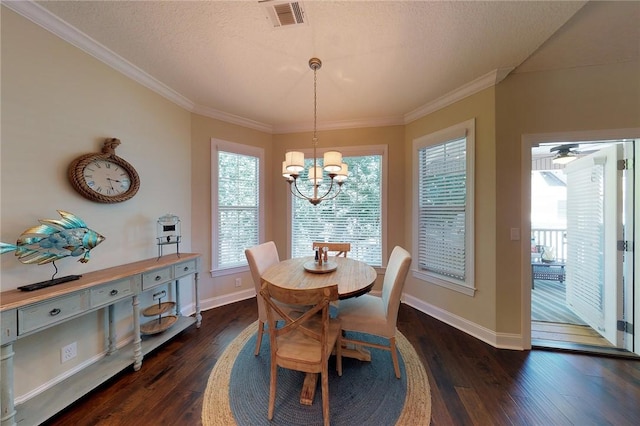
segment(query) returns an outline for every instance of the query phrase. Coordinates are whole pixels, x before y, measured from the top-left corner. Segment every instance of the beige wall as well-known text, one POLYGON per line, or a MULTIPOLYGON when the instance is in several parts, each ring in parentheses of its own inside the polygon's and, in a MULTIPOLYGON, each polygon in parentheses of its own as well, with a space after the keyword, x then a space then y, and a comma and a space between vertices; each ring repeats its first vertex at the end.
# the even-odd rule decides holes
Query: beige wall
POLYGON ((412 248, 416 234, 411 225, 415 182, 412 182, 412 171, 414 159, 412 148, 413 140, 470 119, 475 118, 475 259, 475 286, 477 290, 473 297, 413 278, 410 272, 405 285, 405 293, 439 310, 447 311, 448 315, 460 318, 490 330, 495 329, 496 295, 495 241, 496 218, 495 203, 496 198, 495 185, 496 175, 495 152, 495 89, 489 88, 406 125, 404 170, 406 183, 404 205, 405 241, 407 247, 412 248))
MULTIPOLYGON (((502 335, 516 340, 523 334, 523 291, 529 291, 529 281, 523 278, 522 241, 511 241, 511 228, 519 228, 524 236, 528 232, 529 211, 523 211, 521 204, 527 206, 528 193, 523 193, 521 161, 522 136, 528 134, 635 128, 640 127, 640 62, 632 61, 626 63, 511 75, 494 88, 485 90, 407 125, 405 137, 405 171, 406 181, 404 221, 411 224, 413 186, 411 182, 412 158, 411 146, 414 139, 475 117, 476 121, 475 261, 477 294, 471 297, 408 277, 405 289, 407 295, 416 299, 425 310, 444 320, 481 337, 498 342, 502 335)), ((411 226, 405 226, 405 240, 408 247, 413 244, 414 233, 411 226)))
MULTIPOLYGON (((78 274, 156 256, 156 220, 168 212, 181 216, 187 226, 191 221, 191 114, 2 6, 1 16, 2 102, 0 178, 1 200, 0 241, 14 244, 20 234, 43 218, 59 219, 56 209, 72 212, 84 220, 88 226, 104 235, 107 239, 92 251, 90 262, 83 264, 70 257, 58 261, 59 275, 78 274), (87 200, 76 193, 67 180, 67 167, 74 158, 87 153, 99 152, 106 137, 118 137, 122 142, 115 152, 135 166, 141 178, 140 190, 133 199, 117 204, 100 204, 87 200)), ((101 352, 104 347, 105 318, 102 312, 97 312, 67 324, 19 341, 15 344, 16 398, 21 396, 54 377, 101 352), (60 347, 78 340, 78 358, 60 365, 60 347)), ((53 265, 24 265, 12 253, 1 255, 1 287, 4 292, 24 284, 49 279, 54 272, 53 265)), ((119 339, 126 339, 131 330, 123 318, 131 315, 131 302, 116 304, 119 339)), ((183 251, 191 251, 191 228, 183 229, 183 251)), ((182 293, 184 308, 192 306, 191 291, 182 293)), ((140 302, 143 307, 149 302, 143 297, 140 302)))
POLYGON ((208 308, 227 303, 235 297, 233 293, 241 293, 236 296, 244 299, 242 293, 255 288, 249 272, 214 278, 211 277, 211 234, 211 139, 213 138, 231 142, 259 147, 265 149, 265 162, 267 166, 265 199, 266 221, 265 237, 267 241, 274 238, 273 227, 272 203, 274 189, 272 189, 273 176, 269 172, 272 162, 272 135, 195 114, 192 114, 191 122, 192 140, 191 152, 192 200, 192 217, 193 251, 203 254, 203 272, 200 279, 201 287, 200 297, 203 301, 203 307, 208 308), (243 284, 239 289, 235 287, 235 278, 240 278, 243 284))
POLYGON ((497 122, 496 141, 496 223, 500 224, 495 228, 497 277, 497 318, 496 331, 518 334, 521 330, 521 305, 522 289, 528 289, 528 283, 521 283, 522 253, 519 241, 509 241, 509 231, 510 227, 521 227, 521 223, 529 223, 529 211, 521 211, 522 185, 521 157, 522 135, 531 134, 569 132, 633 128, 640 128, 640 60, 625 63, 511 75, 496 87, 496 118, 497 122))
MULTIPOLYGON (((308 149, 312 147, 311 133, 300 133, 272 135, 198 115, 192 113, 192 218, 193 250, 203 254, 203 273, 200 280, 202 305, 205 309, 217 306, 235 299, 247 297, 253 286, 250 274, 246 272, 212 278, 210 273, 211 267, 211 138, 265 148, 265 158, 267 166, 265 203, 266 213, 265 239, 276 242, 281 260, 289 257, 289 241, 287 237, 287 202, 288 186, 281 176, 281 165, 285 152, 292 149, 308 149), (235 287, 235 279, 240 277, 242 284, 241 288, 235 287)), ((389 186, 395 189, 404 187, 403 163, 404 159, 403 126, 390 126, 386 127, 339 130, 318 132, 318 149, 360 146, 387 145, 388 149, 389 186)), ((386 258, 395 244, 403 246, 404 224, 403 217, 404 191, 391 189, 388 194, 388 252, 382 255, 386 258)), ((378 281, 376 288, 381 287, 378 281)))

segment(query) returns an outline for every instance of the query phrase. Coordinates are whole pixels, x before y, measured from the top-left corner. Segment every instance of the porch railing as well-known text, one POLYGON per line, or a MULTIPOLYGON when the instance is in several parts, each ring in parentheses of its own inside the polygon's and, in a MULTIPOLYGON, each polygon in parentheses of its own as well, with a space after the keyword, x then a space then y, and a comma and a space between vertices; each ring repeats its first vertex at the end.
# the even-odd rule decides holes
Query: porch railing
POLYGON ((567 250, 566 233, 566 229, 551 229, 533 228, 531 231, 532 244, 545 246, 552 248, 555 255, 555 260, 562 262, 566 262, 567 250))

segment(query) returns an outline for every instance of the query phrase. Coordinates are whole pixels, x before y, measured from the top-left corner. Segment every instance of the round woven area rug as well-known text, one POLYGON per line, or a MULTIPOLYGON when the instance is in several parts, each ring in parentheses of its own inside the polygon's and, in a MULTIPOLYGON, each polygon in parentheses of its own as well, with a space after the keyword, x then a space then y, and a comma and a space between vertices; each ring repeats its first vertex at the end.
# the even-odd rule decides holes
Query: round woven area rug
MULTIPOLYGON (((321 391, 318 385, 312 406, 301 405, 299 400, 305 373, 279 368, 274 415, 272 422, 267 419, 269 387, 269 341, 267 333, 263 339, 260 355, 254 356, 257 322, 248 327, 227 347, 210 374, 203 401, 202 418, 204 426, 251 425, 314 425, 323 423, 321 391)), ((406 425, 429 424, 431 411, 430 388, 425 370, 413 347, 399 331, 396 338, 400 358, 401 380, 395 377, 390 352, 368 347, 373 361, 363 362, 349 358, 343 358, 343 377, 336 376, 334 356, 330 361, 329 372, 331 425, 358 425, 362 424, 389 425, 406 425)), ((385 339, 364 335, 349 333, 350 337, 382 343, 385 339)))

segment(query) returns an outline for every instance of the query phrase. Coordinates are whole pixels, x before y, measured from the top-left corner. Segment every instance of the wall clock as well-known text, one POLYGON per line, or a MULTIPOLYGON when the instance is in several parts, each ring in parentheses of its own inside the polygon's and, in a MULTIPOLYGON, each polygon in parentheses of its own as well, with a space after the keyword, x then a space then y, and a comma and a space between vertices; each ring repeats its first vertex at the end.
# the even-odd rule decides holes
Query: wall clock
POLYGON ((68 177, 74 189, 87 199, 102 203, 116 203, 125 201, 133 197, 139 189, 140 181, 138 174, 132 165, 115 154, 115 149, 121 142, 116 138, 107 138, 103 145, 102 152, 82 155, 71 162, 68 169, 68 177))

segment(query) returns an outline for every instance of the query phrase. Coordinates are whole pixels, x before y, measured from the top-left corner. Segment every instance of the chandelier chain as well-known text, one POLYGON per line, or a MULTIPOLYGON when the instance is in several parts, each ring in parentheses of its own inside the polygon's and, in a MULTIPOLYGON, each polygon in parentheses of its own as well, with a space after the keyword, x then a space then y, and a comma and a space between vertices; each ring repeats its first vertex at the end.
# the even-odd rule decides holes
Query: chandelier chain
POLYGON ((314 145, 317 145, 317 70, 318 69, 314 68, 314 131, 313 135, 314 145))
MULTIPOLYGON (((317 72, 318 66, 314 64, 313 68, 314 74, 314 119, 313 142, 313 155, 314 159, 313 162, 313 166, 314 176, 317 178, 316 174, 317 170, 317 144, 318 140, 317 135, 317 72)), ((318 185, 313 184, 313 198, 316 199, 318 198, 318 185)), ((297 190, 297 184, 296 187, 297 190)))

